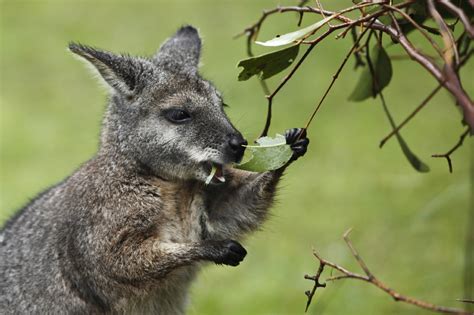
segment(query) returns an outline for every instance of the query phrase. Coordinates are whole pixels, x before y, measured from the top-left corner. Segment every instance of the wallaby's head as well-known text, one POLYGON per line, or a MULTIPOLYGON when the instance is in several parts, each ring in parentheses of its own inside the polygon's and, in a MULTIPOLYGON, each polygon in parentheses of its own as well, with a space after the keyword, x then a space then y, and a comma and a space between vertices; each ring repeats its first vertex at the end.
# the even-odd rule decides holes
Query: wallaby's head
POLYGON ((201 41, 196 29, 190 26, 180 28, 174 36, 167 40, 152 58, 133 57, 128 55, 119 55, 78 44, 72 43, 69 47, 71 51, 87 60, 99 73, 111 90, 110 103, 104 122, 101 142, 102 150, 113 150, 134 160, 155 174, 170 179, 192 179, 205 180, 214 164, 218 169, 213 181, 223 180, 222 165, 239 161, 242 157, 246 143, 241 134, 230 122, 223 109, 223 103, 221 95, 210 82, 203 79, 198 73, 198 66, 201 48, 201 41))

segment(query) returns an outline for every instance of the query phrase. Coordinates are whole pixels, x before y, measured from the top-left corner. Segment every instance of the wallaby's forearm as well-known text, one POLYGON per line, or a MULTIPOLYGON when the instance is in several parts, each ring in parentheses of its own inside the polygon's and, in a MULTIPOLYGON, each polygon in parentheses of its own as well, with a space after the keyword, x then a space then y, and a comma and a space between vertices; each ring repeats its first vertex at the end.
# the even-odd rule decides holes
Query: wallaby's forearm
POLYGON ((103 262, 107 276, 115 280, 126 284, 138 281, 142 282, 147 280, 164 278, 170 272, 179 267, 188 266, 196 263, 200 261, 210 261, 220 264, 237 266, 247 253, 238 243, 230 240, 208 240, 200 242, 184 243, 164 243, 155 239, 148 239, 139 243, 125 242, 118 248, 114 248, 109 250, 104 257, 103 262))
POLYGON ((209 194, 208 201, 209 209, 208 213, 209 231, 212 237, 223 238, 237 238, 246 233, 257 229, 267 217, 268 211, 272 204, 276 188, 284 169, 279 170, 262 173, 245 172, 237 170, 233 170, 230 175, 231 181, 225 189, 218 188, 209 194))

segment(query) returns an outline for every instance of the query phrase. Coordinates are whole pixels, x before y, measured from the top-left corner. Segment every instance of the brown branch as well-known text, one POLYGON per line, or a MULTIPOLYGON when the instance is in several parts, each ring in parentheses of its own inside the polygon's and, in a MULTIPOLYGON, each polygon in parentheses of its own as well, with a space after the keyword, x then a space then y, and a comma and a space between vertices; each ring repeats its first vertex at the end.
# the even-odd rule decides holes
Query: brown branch
POLYGON ((454 147, 447 152, 443 154, 436 154, 432 155, 432 157, 439 158, 446 158, 447 162, 448 162, 449 172, 452 173, 453 171, 452 162, 450 157, 452 153, 453 153, 460 147, 461 147, 465 139, 468 135, 470 130, 468 127, 467 130, 461 134, 461 135, 458 141, 454 146, 454 147))
MULTIPOLYGON (((430 100, 434 97, 441 88, 443 84, 438 84, 438 85, 415 109, 402 123, 393 130, 385 137, 380 141, 379 147, 382 148, 385 143, 393 136, 413 118, 430 100)), ((457 67, 457 71, 467 62, 474 52, 473 50, 472 50, 468 52, 461 58, 460 62, 457 67)))
POLYGON ((467 33, 471 39, 474 38, 474 28, 469 19, 464 12, 464 11, 454 5, 450 2, 446 0, 438 0, 439 4, 440 3, 459 18, 463 24, 465 29, 467 33))
POLYGON ((435 21, 438 24, 439 30, 443 39, 445 48, 444 53, 444 57, 446 65, 453 68, 453 57, 455 61, 454 65, 457 65, 459 62, 459 56, 454 38, 449 28, 435 7, 434 0, 428 0, 428 10, 431 16, 435 21))
POLYGON ((474 104, 468 95, 461 86, 459 79, 456 75, 450 75, 447 79, 444 72, 433 62, 429 58, 418 51, 412 44, 401 30, 396 20, 393 23, 394 27, 384 25, 376 23, 371 28, 380 30, 388 34, 393 38, 397 40, 411 58, 413 60, 420 64, 440 83, 453 95, 457 102, 461 107, 463 111, 464 121, 470 126, 471 132, 474 132, 474 104))
MULTIPOLYGON (((350 230, 344 233, 344 240, 358 264, 364 271, 365 275, 355 273, 348 270, 341 266, 324 259, 315 252, 313 252, 314 256, 318 259, 319 263, 318 271, 314 277, 309 276, 305 276, 305 278, 315 282, 315 287, 321 287, 316 285, 320 283, 320 279, 325 265, 340 272, 342 274, 326 279, 326 281, 336 281, 346 279, 352 279, 366 282, 371 284, 383 291, 392 297, 395 301, 413 305, 433 312, 449 314, 471 315, 474 314, 460 309, 441 306, 407 296, 399 293, 378 279, 369 269, 358 252, 353 245, 349 237, 350 230)), ((314 291, 309 292, 315 293, 316 289, 313 286, 314 291)), ((308 302, 311 302, 308 295, 308 302)))
POLYGON ((460 302, 474 304, 474 300, 466 299, 458 299, 456 300, 460 302))
POLYGON ((328 87, 320 100, 318 104, 312 113, 309 119, 304 128, 306 130, 307 130, 312 121, 316 114, 319 110, 323 103, 326 97, 333 86, 339 75, 347 62, 349 58, 355 50, 359 45, 360 41, 370 28, 371 25, 375 22, 375 18, 374 18, 367 28, 358 36, 350 50, 346 55, 343 61, 333 76, 331 81, 328 87))
POLYGON ((385 137, 380 141, 379 148, 382 148, 387 141, 393 136, 399 132, 401 128, 405 126, 428 102, 433 98, 442 87, 442 85, 438 83, 438 86, 434 89, 432 91, 415 109, 406 119, 395 128, 385 137))
MULTIPOLYGON (((424 28, 411 18, 407 13, 400 9, 394 6, 386 5, 383 6, 389 8, 393 11, 397 12, 401 15, 417 29, 429 42, 441 57, 443 57, 443 52, 432 37, 426 32, 424 28)), ((396 21, 395 17, 391 13, 392 20, 396 21)))
MULTIPOLYGON (((268 102, 268 107, 266 123, 260 137, 263 137, 267 135, 271 122, 272 105, 273 99, 275 96, 294 74, 315 46, 317 44, 337 29, 344 28, 347 30, 355 26, 370 20, 363 34, 365 34, 365 31, 371 28, 377 17, 389 9, 386 9, 364 17, 354 21, 333 26, 331 25, 328 30, 314 40, 306 42, 300 42, 303 43, 311 44, 305 53, 288 75, 285 76, 277 87, 274 92, 267 96, 268 102)), ((331 88, 345 64, 349 56, 357 46, 358 41, 351 49, 333 78, 333 80, 328 88, 326 92, 307 123, 305 129, 307 129, 311 122, 331 88)), ((323 9, 319 10, 323 13, 323 9)))
MULTIPOLYGON (((371 3, 363 2, 340 11, 334 12, 317 7, 300 7, 296 6, 282 7, 278 7, 271 10, 264 11, 262 15, 257 22, 245 29, 243 34, 247 34, 247 50, 249 55, 252 55, 251 48, 252 42, 256 39, 264 21, 269 16, 278 13, 288 12, 307 13, 313 13, 325 16, 338 15, 334 18, 343 23, 335 25, 329 25, 329 30, 321 36, 313 40, 304 41, 299 43, 310 45, 311 48, 337 29, 345 29, 342 34, 346 32, 355 25, 360 25, 367 28, 370 20, 384 14, 388 11, 389 13, 396 12, 402 14, 404 18, 414 25, 428 39, 432 45, 435 43, 422 27, 404 12, 400 13, 400 9, 408 6, 412 4, 415 0, 410 0, 393 6, 389 6, 384 3, 371 3), (357 19, 351 19, 344 15, 345 13, 360 9, 367 6, 373 6, 378 4, 382 9, 370 15, 363 16, 357 19)), ((392 25, 385 25, 376 21, 369 28, 383 32, 389 35, 400 44, 410 58, 421 65, 447 90, 453 95, 458 105, 462 108, 464 120, 469 126, 473 134, 474 132, 474 104, 470 97, 463 88, 454 67, 450 67, 448 62, 444 68, 440 68, 436 63, 436 60, 432 60, 429 56, 421 52, 411 43, 403 32, 394 18, 392 25)), ((450 44, 446 45, 447 51, 452 50, 457 58, 457 49, 453 45, 453 39, 449 39, 450 44)), ((275 90, 277 94, 293 74, 290 77, 286 76, 275 90)), ((276 93, 269 94, 271 95, 266 94, 269 99, 269 106, 268 113, 271 114, 271 101, 276 93)), ((263 134, 267 133, 271 119, 267 113, 267 122, 263 134)), ((468 18, 460 16, 461 20, 468 18)), ((447 27, 445 23, 442 27, 447 27)), ((451 34, 448 29, 448 35, 451 34)))
POLYGON ((305 293, 308 299, 306 306, 305 311, 306 313, 312 301, 312 299, 317 289, 317 288, 322 287, 322 288, 326 287, 326 283, 320 284, 319 279, 324 269, 325 264, 320 261, 320 264, 317 271, 316 275, 314 276, 305 275, 304 278, 310 280, 314 281, 314 285, 311 291, 306 291, 305 293))
MULTIPOLYGON (((296 65, 292 69, 288 75, 286 75, 274 91, 270 95, 266 95, 268 102, 268 109, 266 122, 263 130, 260 136, 261 137, 267 136, 271 121, 272 106, 273 100, 275 96, 288 81, 294 74, 298 69, 312 50, 316 45, 316 42, 315 44, 309 46, 304 54, 299 60, 296 65)), ((326 36, 333 32, 329 30, 321 36, 326 36)))

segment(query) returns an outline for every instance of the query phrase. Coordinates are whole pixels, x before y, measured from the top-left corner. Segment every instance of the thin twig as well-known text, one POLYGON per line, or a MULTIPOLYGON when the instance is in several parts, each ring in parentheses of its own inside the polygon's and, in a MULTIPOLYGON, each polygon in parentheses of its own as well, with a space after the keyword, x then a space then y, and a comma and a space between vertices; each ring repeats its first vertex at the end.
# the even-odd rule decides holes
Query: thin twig
POLYGON ((439 158, 446 158, 447 162, 448 162, 449 172, 452 173, 453 171, 452 162, 450 157, 452 153, 453 153, 460 147, 461 147, 465 139, 468 135, 470 131, 470 130, 468 127, 461 135, 458 141, 454 146, 453 148, 452 148, 447 152, 443 154, 436 154, 432 155, 432 157, 439 158))
MULTIPOLYGON (((312 44, 314 45, 310 45, 304 54, 299 60, 295 66, 292 69, 288 75, 286 75, 277 87, 270 95, 266 95, 266 97, 268 101, 268 108, 266 122, 263 130, 260 136, 261 137, 263 137, 267 135, 270 127, 271 122, 271 118, 273 99, 275 96, 288 81, 294 74, 298 69, 312 50, 316 45, 317 44, 312 44)), ((325 34, 329 35, 328 30, 325 34)))
POLYGON ((353 279, 369 283, 383 291, 392 297, 395 301, 413 305, 433 312, 449 314, 470 315, 474 314, 470 312, 460 309, 441 306, 430 303, 401 294, 388 286, 377 278, 369 269, 352 243, 349 237, 350 230, 344 234, 344 240, 358 264, 364 271, 365 275, 355 273, 350 271, 339 265, 322 258, 322 257, 314 251, 313 254, 319 262, 318 272, 314 277, 310 276, 305 276, 305 278, 315 282, 314 291, 315 292, 317 287, 316 283, 320 283, 320 279, 322 275, 322 271, 321 266, 327 266, 338 271, 342 274, 325 279, 328 281, 336 281, 346 279, 353 279))
POLYGON ((375 22, 375 18, 374 18, 367 28, 359 35, 353 45, 349 51, 346 55, 343 61, 332 78, 331 82, 320 100, 318 104, 312 113, 309 119, 304 128, 306 130, 307 130, 312 121, 316 114, 319 110, 325 99, 331 89, 338 77, 348 60, 351 55, 359 45, 360 41, 370 28, 371 25, 375 22))
POLYGON ((305 275, 304 278, 309 280, 313 280, 314 281, 314 285, 311 291, 306 291, 305 293, 308 299, 306 306, 305 311, 306 313, 312 301, 312 299, 317 289, 317 288, 322 287, 322 288, 326 287, 326 283, 321 283, 320 284, 319 279, 324 269, 325 264, 324 263, 320 261, 320 264, 317 271, 316 275, 314 276, 305 275))
POLYGON ((417 50, 402 31, 396 20, 394 20, 393 23, 394 27, 378 24, 374 24, 371 28, 381 30, 390 35, 393 39, 397 40, 411 58, 413 60, 420 64, 440 83, 453 95, 463 111, 464 120, 470 127, 474 133, 474 104, 467 93, 464 90, 460 84, 459 79, 456 75, 452 75, 447 79, 444 72, 432 61, 428 57, 417 50))
MULTIPOLYGON (((438 84, 438 85, 415 109, 403 122, 394 129, 385 137, 380 141, 379 147, 382 148, 385 143, 402 128, 421 110, 437 93, 441 88, 443 84, 438 84)), ((457 67, 457 69, 460 69, 470 58, 474 52, 473 50, 470 51, 465 53, 457 67)))
MULTIPOLYGON (((384 7, 389 8, 393 11, 397 12, 401 15, 409 22, 426 38, 441 57, 443 57, 443 52, 432 37, 428 34, 427 33, 424 28, 411 18, 407 13, 400 9, 394 6, 386 5, 384 5, 384 7)), ((395 20, 395 18, 392 13, 392 16, 391 14, 392 20, 395 20)))
POLYGON ((393 136, 400 131, 400 129, 406 125, 413 117, 415 117, 418 112, 436 95, 439 90, 441 90, 442 86, 441 84, 437 84, 439 85, 434 89, 431 92, 415 109, 410 115, 408 115, 406 119, 395 128, 393 128, 391 132, 385 137, 380 141, 379 147, 382 148, 387 141, 393 136))
POLYGON ((445 49, 444 52, 444 59, 447 66, 452 67, 459 64, 459 56, 456 45, 455 40, 451 31, 435 7, 434 0, 428 0, 428 9, 432 17, 437 23, 444 42, 445 49), (454 58, 454 64, 452 63, 454 58))
POLYGON ((450 2, 446 0, 438 0, 438 2, 445 6, 447 9, 459 17, 464 26, 465 29, 471 39, 474 38, 474 28, 469 19, 464 12, 464 11, 454 5, 450 2))

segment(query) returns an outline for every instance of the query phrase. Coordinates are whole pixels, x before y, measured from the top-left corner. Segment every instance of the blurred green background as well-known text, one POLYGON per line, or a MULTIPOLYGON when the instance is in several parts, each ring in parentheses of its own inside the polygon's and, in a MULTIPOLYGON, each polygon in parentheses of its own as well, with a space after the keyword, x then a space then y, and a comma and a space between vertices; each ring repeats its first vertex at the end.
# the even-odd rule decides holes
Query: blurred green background
MULTIPOLYGON (((453 155, 454 173, 449 175, 445 159, 431 159, 430 154, 446 152, 456 141, 463 130, 459 114, 447 92, 441 92, 402 132, 409 145, 432 168, 429 174, 417 174, 407 162, 395 140, 391 140, 381 151, 378 147, 379 140, 391 130, 379 102, 350 103, 347 98, 358 77, 351 60, 333 89, 310 129, 311 145, 306 156, 291 166, 282 182, 272 217, 262 230, 247 238, 245 245, 250 253, 239 268, 207 266, 193 287, 189 314, 303 314, 306 300, 304 291, 311 288, 312 283, 302 278, 305 273, 312 274, 318 268, 311 249, 316 248, 324 257, 358 271, 340 236, 347 228, 353 227, 352 239, 373 272, 392 287, 403 293, 443 305, 462 306, 454 300, 463 296, 463 262, 470 196, 473 192, 469 180, 470 161, 474 147, 471 139, 453 155)), ((256 1, 25 1, 1 1, 1 36, 0 225, 31 197, 69 174, 96 151, 101 118, 106 102, 106 94, 88 70, 66 50, 68 41, 73 40, 115 51, 149 56, 182 24, 189 23, 198 27, 203 38, 202 73, 223 91, 228 113, 239 129, 251 139, 259 135, 265 118, 266 103, 257 79, 238 83, 236 63, 246 56, 244 39, 231 39, 259 17, 263 9, 274 7, 280 3, 274 0, 256 1)), ((275 99, 272 133, 303 125, 350 46, 350 41, 329 39, 316 48, 303 67, 275 99)), ((364 283, 349 281, 331 284, 317 293, 309 314, 426 314, 422 310, 394 302, 383 293, 364 283)), ((437 84, 420 66, 408 61, 397 61, 394 65, 394 78, 385 95, 396 120, 400 122, 437 84)), ((298 16, 287 14, 270 18, 261 35, 262 40, 295 29, 298 16)), ((347 5, 350 1, 323 1, 327 10, 347 5)), ((315 17, 305 16, 303 25, 315 22, 315 17)), ((401 53, 396 46, 388 47, 388 54, 401 53)), ((472 75, 473 62, 462 73, 472 75)), ((469 93, 473 95, 473 83, 466 80, 469 93)), ((274 87, 281 75, 268 82, 274 87)), ((281 1, 283 6, 297 1, 281 1)), ((258 53, 271 50, 259 48, 258 53)))

